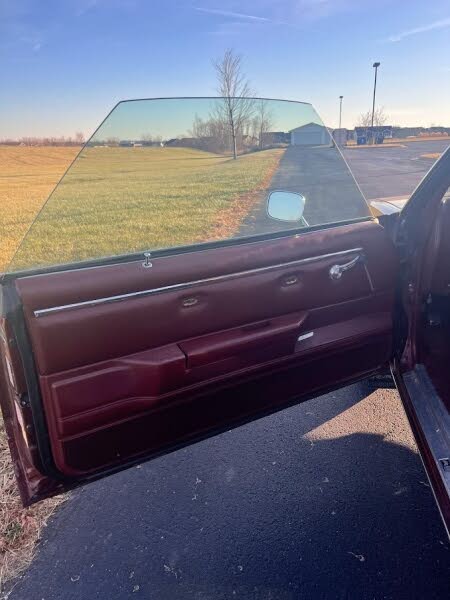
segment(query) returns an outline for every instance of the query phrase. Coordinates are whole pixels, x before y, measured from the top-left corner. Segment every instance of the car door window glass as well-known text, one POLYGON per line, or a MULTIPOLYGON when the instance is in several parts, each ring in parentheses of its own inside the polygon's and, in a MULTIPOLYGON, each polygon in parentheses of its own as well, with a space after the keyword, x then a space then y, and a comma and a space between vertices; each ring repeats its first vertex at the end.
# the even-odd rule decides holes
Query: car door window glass
POLYGON ((370 215, 367 204, 327 128, 311 105, 307 103, 249 98, 173 98, 121 102, 110 113, 81 151, 36 217, 10 263, 10 271, 64 264, 154 250, 174 248, 293 230, 364 218, 370 215), (272 213, 268 209, 268 198, 272 195, 272 213))

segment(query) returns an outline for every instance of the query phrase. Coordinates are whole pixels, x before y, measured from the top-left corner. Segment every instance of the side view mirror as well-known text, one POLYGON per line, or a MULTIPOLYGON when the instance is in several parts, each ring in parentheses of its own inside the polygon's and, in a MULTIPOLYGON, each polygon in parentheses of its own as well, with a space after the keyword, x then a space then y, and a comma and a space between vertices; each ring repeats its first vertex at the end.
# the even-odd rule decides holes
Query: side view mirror
POLYGON ((298 193, 282 191, 274 191, 270 193, 267 202, 267 212, 270 217, 279 221, 292 222, 301 222, 302 225, 307 225, 306 221, 304 220, 303 215, 306 200, 304 196, 298 193))

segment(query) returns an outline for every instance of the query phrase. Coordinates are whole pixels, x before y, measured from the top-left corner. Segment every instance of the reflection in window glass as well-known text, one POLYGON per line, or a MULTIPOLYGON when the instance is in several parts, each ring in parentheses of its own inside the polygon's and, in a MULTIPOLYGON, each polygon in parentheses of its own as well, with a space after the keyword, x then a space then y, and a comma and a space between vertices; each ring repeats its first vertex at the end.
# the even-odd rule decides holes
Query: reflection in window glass
POLYGON ((12 260, 10 270, 61 264, 150 250, 175 247, 350 220, 368 216, 368 207, 345 162, 333 143, 328 131, 310 104, 256 99, 193 98, 130 101, 119 103, 95 133, 56 188, 37 217, 12 260), (269 218, 266 199, 273 190, 298 193, 305 199, 303 213, 297 222, 282 222, 269 218))

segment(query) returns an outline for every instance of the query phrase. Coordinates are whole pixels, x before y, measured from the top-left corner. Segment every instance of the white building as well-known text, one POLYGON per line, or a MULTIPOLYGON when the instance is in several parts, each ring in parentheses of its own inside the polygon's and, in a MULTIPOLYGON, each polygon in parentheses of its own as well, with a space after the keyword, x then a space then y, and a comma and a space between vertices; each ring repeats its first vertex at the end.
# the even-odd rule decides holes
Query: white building
POLYGON ((331 141, 330 135, 326 127, 316 123, 312 122, 296 128, 290 131, 291 137, 291 145, 329 145, 331 141))

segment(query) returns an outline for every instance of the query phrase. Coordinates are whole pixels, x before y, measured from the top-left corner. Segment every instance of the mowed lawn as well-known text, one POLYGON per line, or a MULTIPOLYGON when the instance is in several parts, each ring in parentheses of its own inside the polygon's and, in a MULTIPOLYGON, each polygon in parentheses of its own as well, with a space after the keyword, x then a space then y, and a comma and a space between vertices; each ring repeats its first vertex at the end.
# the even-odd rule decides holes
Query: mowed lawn
POLYGON ((55 185, 80 149, 79 147, 22 147, 0 146, 0 198, 1 204, 0 227, 0 272, 5 268, 18 244, 55 185))
MULTIPOLYGON (((143 250, 177 246, 229 237, 237 231, 241 222, 268 185, 283 152, 278 148, 240 156, 236 161, 224 156, 186 148, 144 148, 95 147, 84 150, 46 204, 27 236, 13 262, 14 269, 37 265, 64 263, 143 250)), ((18 162, 5 182, 15 182, 13 172, 22 173, 21 194, 11 194, 10 211, 6 221, 8 243, 1 257, 3 264, 11 253, 14 233, 22 232, 42 203, 37 197, 49 189, 47 183, 52 170, 42 162, 42 177, 31 176, 29 194, 22 183, 27 179, 27 164, 34 170, 30 156, 27 161, 18 162)), ((65 149, 51 149, 47 156, 52 159, 55 152, 65 153, 65 149)), ((14 148, 16 160, 20 160, 20 149, 14 148)), ((24 150, 40 150, 46 155, 46 148, 24 150)), ((32 155, 38 161, 39 152, 32 155)))

